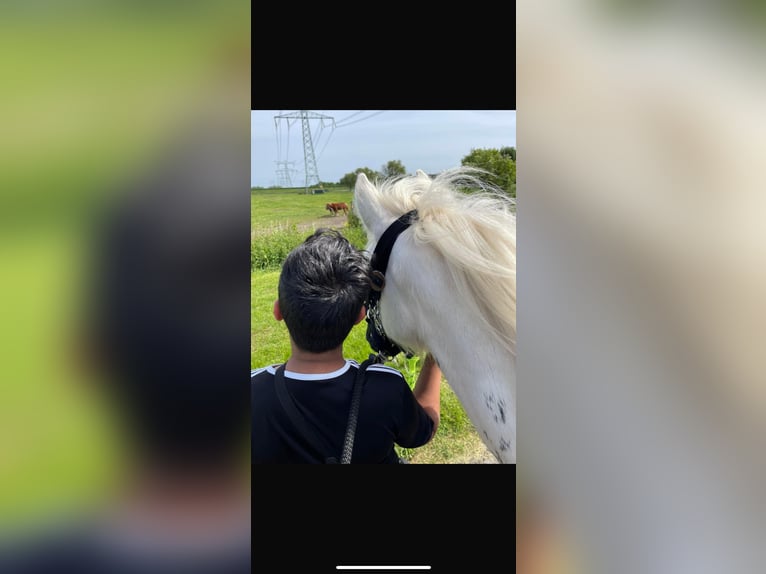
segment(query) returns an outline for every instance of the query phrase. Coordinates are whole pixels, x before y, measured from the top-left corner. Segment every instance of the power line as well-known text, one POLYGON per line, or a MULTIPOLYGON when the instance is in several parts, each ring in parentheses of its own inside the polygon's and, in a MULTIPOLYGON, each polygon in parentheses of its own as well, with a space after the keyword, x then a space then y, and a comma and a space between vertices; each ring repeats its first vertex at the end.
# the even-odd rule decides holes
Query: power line
POLYGON ((321 159, 322 156, 324 151, 327 146, 334 131, 334 127, 328 135, 328 136, 322 149, 317 156, 317 160, 321 159))
POLYGON ((357 115, 358 115, 364 112, 366 110, 361 110, 354 113, 339 120, 338 121, 337 123, 342 123, 357 115))
POLYGON ((280 123, 275 120, 275 128, 277 143, 277 147, 278 151, 277 156, 277 162, 281 162, 281 138, 280 123))
POLYGON ((343 124, 336 124, 337 128, 349 126, 371 118, 377 115, 381 114, 385 112, 385 110, 381 111, 379 111, 371 114, 371 115, 343 124))

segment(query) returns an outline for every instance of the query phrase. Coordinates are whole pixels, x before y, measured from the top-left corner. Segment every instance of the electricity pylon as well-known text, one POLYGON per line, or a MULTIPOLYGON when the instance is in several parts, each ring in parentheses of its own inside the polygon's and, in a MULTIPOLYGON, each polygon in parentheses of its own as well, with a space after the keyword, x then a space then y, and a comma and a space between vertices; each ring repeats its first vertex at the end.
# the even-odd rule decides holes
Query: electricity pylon
POLYGON ((293 188, 291 174, 298 171, 288 166, 294 165, 295 162, 282 161, 278 161, 274 163, 278 166, 276 171, 277 177, 277 186, 283 188, 293 188))
POLYGON ((304 154, 305 176, 305 192, 309 194, 309 187, 319 183, 320 181, 314 150, 309 120, 314 119, 322 120, 321 126, 324 127, 325 121, 329 121, 334 129, 335 125, 333 117, 306 110, 299 110, 299 111, 275 116, 274 120, 284 119, 288 120, 288 130, 291 123, 290 120, 301 119, 304 154))

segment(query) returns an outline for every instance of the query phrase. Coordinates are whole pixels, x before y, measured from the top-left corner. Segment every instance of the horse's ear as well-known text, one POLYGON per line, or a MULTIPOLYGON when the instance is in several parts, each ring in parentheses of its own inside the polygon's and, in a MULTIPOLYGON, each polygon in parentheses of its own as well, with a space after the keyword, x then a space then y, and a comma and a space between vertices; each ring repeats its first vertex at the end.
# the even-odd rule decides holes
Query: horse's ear
POLYGON ((369 185, 370 183, 364 172, 359 172, 357 178, 356 182, 356 186, 363 185, 369 185))
POLYGON ((357 177, 355 188, 355 191, 363 191, 367 193, 374 192, 375 188, 364 173, 360 172, 357 177))
POLYGON ((378 238, 383 232, 387 224, 386 222, 391 215, 381 203, 381 193, 375 184, 371 183, 365 174, 360 172, 356 180, 354 195, 354 210, 362 222, 368 234, 378 238))
POLYGON ((423 171, 419 169, 417 170, 416 171, 416 177, 420 178, 424 178, 428 180, 432 179, 423 171))

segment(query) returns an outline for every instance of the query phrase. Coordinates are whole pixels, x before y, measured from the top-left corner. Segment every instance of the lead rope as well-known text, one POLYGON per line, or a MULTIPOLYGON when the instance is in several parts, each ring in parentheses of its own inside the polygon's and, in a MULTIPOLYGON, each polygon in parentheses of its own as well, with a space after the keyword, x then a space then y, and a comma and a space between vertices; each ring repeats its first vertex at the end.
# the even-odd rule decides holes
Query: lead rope
POLYGON ((369 358, 363 362, 360 366, 355 379, 352 395, 352 399, 340 464, 350 464, 352 455, 355 434, 358 418, 358 414, 361 396, 364 384, 364 379, 367 369, 370 365, 383 362, 381 355, 370 354, 369 358))

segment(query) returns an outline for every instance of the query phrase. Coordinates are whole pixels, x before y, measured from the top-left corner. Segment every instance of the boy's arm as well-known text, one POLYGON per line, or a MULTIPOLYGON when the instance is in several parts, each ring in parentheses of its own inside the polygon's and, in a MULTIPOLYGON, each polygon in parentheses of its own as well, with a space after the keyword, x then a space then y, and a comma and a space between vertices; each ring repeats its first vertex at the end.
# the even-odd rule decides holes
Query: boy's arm
POLYGON ((440 389, 442 372, 431 354, 427 353, 423 365, 413 390, 413 393, 417 401, 434 422, 432 437, 435 433, 439 425, 440 417, 440 389))

